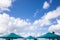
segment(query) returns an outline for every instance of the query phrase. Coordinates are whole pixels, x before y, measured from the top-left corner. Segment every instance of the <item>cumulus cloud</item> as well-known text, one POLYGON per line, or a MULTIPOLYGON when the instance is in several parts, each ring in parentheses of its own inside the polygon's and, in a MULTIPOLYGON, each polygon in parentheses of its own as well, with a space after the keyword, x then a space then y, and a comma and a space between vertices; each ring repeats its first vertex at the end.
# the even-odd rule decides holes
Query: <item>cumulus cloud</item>
POLYGON ((51 21, 49 20, 56 18, 58 18, 60 15, 60 7, 57 8, 57 9, 49 12, 43 16, 42 17, 41 19, 35 21, 36 24, 40 24, 40 26, 43 25, 41 26, 46 25, 51 25, 51 21))
POLYGON ((0 12, 3 11, 10 11, 9 8, 10 7, 11 7, 13 2, 15 1, 13 0, 0 0, 0 12))
POLYGON ((57 24, 55 25, 51 25, 48 30, 51 32, 53 31, 57 33, 60 33, 60 20, 57 20, 57 24))
POLYGON ((48 31, 52 32, 53 31, 57 33, 60 33, 60 19, 58 19, 60 16, 60 10, 59 12, 60 8, 59 6, 57 9, 49 13, 48 16, 46 15, 48 19, 50 19, 57 18, 56 22, 57 20, 57 24, 49 26, 49 27, 48 31))
POLYGON ((0 14, 0 33, 9 32, 9 31, 13 32, 16 28, 19 30, 19 28, 23 27, 23 29, 26 25, 27 26, 31 24, 25 20, 23 20, 19 18, 10 17, 8 14, 4 13, 2 14, 0 14))
POLYGON ((47 19, 51 19, 56 18, 60 16, 60 7, 57 7, 57 9, 49 12, 44 16, 46 20, 47 19))
MULTIPOLYGON (((35 32, 37 25, 35 26, 36 25, 26 20, 19 18, 12 17, 9 15, 5 13, 2 14, 0 14, 0 32, 1 36, 3 34, 12 33, 10 32, 16 33, 23 36, 25 35, 26 36, 33 35, 34 36, 38 36, 37 32, 35 32)), ((40 33, 39 32, 39 34, 40 34, 40 33)))
POLYGON ((60 15, 60 10, 59 12, 60 8, 59 6, 56 10, 50 11, 46 14, 41 17, 41 19, 37 20, 35 20, 33 24, 36 25, 42 26, 46 25, 50 25, 51 23, 50 19, 58 18, 60 15))
POLYGON ((4 34, 13 32, 18 34, 21 35, 30 36, 28 35, 38 36, 40 34, 42 33, 40 33, 38 34, 37 30, 39 26, 39 30, 41 30, 40 23, 39 21, 34 21, 36 22, 32 23, 26 20, 24 20, 20 18, 11 17, 11 16, 5 13, 1 14, 0 15, 0 34, 2 34, 6 33, 4 34))
POLYGON ((46 0, 43 5, 44 10, 45 9, 49 8, 50 5, 46 0))

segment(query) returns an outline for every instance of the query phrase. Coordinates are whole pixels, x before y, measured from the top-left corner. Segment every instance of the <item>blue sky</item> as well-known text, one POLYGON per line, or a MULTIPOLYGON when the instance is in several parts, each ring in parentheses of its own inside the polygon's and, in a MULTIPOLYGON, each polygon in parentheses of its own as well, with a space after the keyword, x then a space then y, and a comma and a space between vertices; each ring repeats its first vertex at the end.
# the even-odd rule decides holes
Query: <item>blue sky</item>
POLYGON ((18 17, 25 19, 30 19, 32 21, 39 19, 46 13, 55 9, 59 6, 60 6, 60 2, 56 0, 53 0, 52 3, 51 3, 49 8, 47 9, 43 9, 43 5, 45 1, 47 1, 49 3, 50 0, 16 0, 13 4, 11 8, 11 12, 9 13, 11 16, 18 17), (38 11, 38 13, 37 13, 35 18, 33 17, 35 12, 38 11))
POLYGON ((25 35, 25 36, 32 35, 32 36, 38 36, 41 35, 42 33, 51 32, 53 31, 59 34, 60 32, 59 31, 60 31, 60 0, 0 0, 0 34, 4 34, 5 33, 6 34, 6 33, 11 33, 11 32, 17 33, 17 34, 22 35, 22 36, 25 35), (38 33, 38 32, 40 32, 38 33), (5 28, 4 27, 5 27, 5 28), (4 29, 3 28, 4 28, 4 29))

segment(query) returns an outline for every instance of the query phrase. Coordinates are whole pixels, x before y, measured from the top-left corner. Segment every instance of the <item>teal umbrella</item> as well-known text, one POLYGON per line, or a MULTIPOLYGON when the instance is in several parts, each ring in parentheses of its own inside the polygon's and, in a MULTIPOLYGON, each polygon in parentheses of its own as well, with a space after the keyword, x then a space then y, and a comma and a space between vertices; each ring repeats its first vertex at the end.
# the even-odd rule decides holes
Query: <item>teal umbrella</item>
POLYGON ((56 34, 53 33, 55 32, 51 33, 49 32, 45 34, 38 37, 36 38, 43 38, 54 39, 52 40, 60 38, 60 36, 56 34))
POLYGON ((0 37, 1 38, 7 39, 8 40, 12 39, 23 38, 23 37, 18 35, 14 33, 11 33, 0 37))
POLYGON ((25 39, 35 39, 35 37, 31 36, 29 36, 25 39))
POLYGON ((29 40, 33 39, 36 40, 36 38, 32 36, 29 36, 25 39, 31 39, 29 40))

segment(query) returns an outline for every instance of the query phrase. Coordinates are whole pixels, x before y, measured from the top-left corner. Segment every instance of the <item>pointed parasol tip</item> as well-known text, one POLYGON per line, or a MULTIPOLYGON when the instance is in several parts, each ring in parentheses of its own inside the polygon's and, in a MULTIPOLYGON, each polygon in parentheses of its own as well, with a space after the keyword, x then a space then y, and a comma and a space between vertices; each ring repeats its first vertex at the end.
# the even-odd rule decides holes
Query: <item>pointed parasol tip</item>
POLYGON ((51 32, 54 34, 55 34, 55 32, 51 32))

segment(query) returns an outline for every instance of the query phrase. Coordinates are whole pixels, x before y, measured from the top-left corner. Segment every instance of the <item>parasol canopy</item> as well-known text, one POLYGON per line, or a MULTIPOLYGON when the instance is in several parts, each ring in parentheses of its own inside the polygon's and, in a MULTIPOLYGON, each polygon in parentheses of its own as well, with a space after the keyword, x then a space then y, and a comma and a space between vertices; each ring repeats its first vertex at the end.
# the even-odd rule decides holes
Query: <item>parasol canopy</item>
POLYGON ((48 33, 45 34, 38 37, 36 38, 46 38, 51 39, 56 38, 60 38, 60 36, 56 34, 48 32, 48 33))
POLYGON ((12 39, 23 38, 23 37, 18 35, 14 33, 12 33, 2 36, 0 36, 0 38, 7 38, 12 39))

